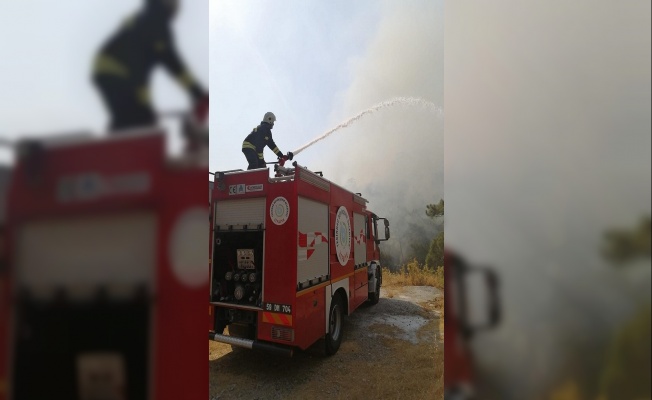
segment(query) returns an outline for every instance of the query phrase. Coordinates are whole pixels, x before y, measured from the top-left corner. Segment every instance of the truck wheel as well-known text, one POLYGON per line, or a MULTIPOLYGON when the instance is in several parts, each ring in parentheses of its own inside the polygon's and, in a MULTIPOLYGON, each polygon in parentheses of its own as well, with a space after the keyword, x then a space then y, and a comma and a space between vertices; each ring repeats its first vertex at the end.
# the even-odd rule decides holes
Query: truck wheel
POLYGON ((371 305, 375 305, 379 302, 381 285, 381 281, 380 276, 379 276, 376 281, 376 289, 374 293, 370 293, 368 297, 368 299, 371 305))
POLYGON ((334 355, 338 350, 341 344, 343 333, 343 302, 340 295, 333 296, 329 314, 329 332, 325 338, 325 349, 326 355, 334 355))

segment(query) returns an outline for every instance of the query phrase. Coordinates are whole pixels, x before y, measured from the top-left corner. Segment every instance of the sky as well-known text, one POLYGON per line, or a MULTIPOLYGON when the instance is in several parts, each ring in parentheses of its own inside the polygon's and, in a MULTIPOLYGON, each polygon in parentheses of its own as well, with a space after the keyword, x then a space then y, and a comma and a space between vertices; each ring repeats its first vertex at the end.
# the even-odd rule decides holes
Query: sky
MULTIPOLYGON (((199 80, 206 83, 213 94, 210 121, 210 170, 247 168, 241 149, 242 140, 261 120, 265 112, 272 111, 278 116, 273 135, 282 152, 292 151, 364 109, 397 96, 420 97, 440 107, 443 103, 443 3, 423 0, 401 1, 313 2, 297 1, 277 3, 209 0, 184 2, 174 26, 180 51, 199 80)), ((41 0, 0 3, 0 66, 3 72, 0 78, 0 138, 12 140, 27 136, 43 137, 79 131, 102 137, 109 118, 89 78, 94 53, 125 17, 139 7, 140 0, 122 0, 49 2, 41 0)), ((396 211, 418 209, 420 219, 426 204, 443 198, 443 118, 416 107, 400 106, 376 112, 301 153, 295 161, 323 174, 330 180, 368 197, 372 209, 389 218, 396 211), (424 170, 432 171, 433 181, 420 179, 424 170), (405 174, 414 178, 405 183, 405 174)), ((188 99, 163 70, 156 70, 152 81, 153 101, 158 111, 183 109, 188 106, 188 99)), ((175 131, 170 129, 168 151, 178 153, 181 145, 175 131)), ((12 158, 7 149, 0 149, 0 163, 10 163, 12 158)), ((268 162, 276 159, 269 149, 265 151, 268 162)))
MULTIPOLYGON (((63 2, 40 0, 0 1, 0 24, 2 31, 0 38, 0 102, 0 138, 14 139, 25 135, 42 136, 83 131, 98 136, 104 136, 108 117, 100 98, 90 80, 91 66, 94 55, 101 45, 117 28, 123 19, 141 6, 141 0, 67 0, 63 2)), ((183 1, 178 18, 173 24, 179 48, 189 67, 203 84, 208 86, 208 20, 206 16, 208 0, 183 1)), ((160 69, 154 73, 152 84, 153 101, 157 110, 186 110, 190 104, 186 94, 160 69)), ((168 147, 171 155, 180 151, 179 137, 172 132, 168 147)), ((6 149, 0 149, 0 163, 11 162, 12 156, 6 149)), ((165 125, 174 130, 176 121, 164 121, 165 125)))
MULTIPOLYGON (((443 2, 422 0, 402 1, 289 1, 270 3, 214 0, 210 4, 210 89, 214 94, 211 106, 210 171, 246 169, 248 164, 241 150, 242 142, 268 111, 274 112, 277 119, 272 136, 283 153, 295 150, 346 120, 379 103, 397 97, 421 98, 437 107, 443 107, 443 2)), ((363 118, 303 151, 294 158, 297 163, 314 171, 321 171, 327 179, 367 198, 371 210, 390 219, 393 240, 383 243, 386 249, 410 248, 410 242, 400 243, 412 223, 428 223, 424 207, 443 198, 443 113, 430 112, 422 107, 400 105, 380 110, 363 118)), ((264 152, 266 161, 273 162, 277 158, 267 147, 264 152)))
MULTIPOLYGON (((241 151, 241 143, 268 111, 274 112, 277 119, 273 132, 275 141, 283 152, 297 148, 331 126, 335 122, 333 112, 339 98, 350 84, 353 77, 352 64, 363 55, 377 28, 380 16, 380 3, 365 1, 351 5, 346 2, 309 2, 293 1, 278 3, 227 1, 218 0, 210 2, 210 63, 211 91, 218 93, 211 109, 211 140, 210 170, 243 168, 244 157, 241 151)), ((271 150, 266 149, 266 159, 273 162, 276 158, 271 150)))

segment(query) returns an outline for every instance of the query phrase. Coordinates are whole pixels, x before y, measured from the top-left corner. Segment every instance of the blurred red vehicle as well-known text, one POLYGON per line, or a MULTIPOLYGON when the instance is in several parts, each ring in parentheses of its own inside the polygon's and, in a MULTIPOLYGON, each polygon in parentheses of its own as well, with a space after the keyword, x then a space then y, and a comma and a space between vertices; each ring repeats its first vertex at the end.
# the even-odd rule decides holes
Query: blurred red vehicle
POLYGON ((477 399, 477 383, 478 379, 474 363, 474 358, 471 346, 471 340, 477 332, 495 327, 500 319, 500 309, 498 293, 498 279, 496 274, 491 268, 470 266, 459 254, 447 248, 444 255, 445 273, 445 307, 444 311, 445 361, 444 387, 446 400, 462 400, 477 399), (488 308, 479 312, 471 304, 471 290, 479 287, 488 298, 479 300, 488 308))
POLYGON ((205 184, 207 165, 188 157, 171 159, 165 152, 166 133, 156 129, 106 137, 56 137, 46 140, 30 140, 16 143, 17 154, 7 194, 5 259, 0 268, 0 393, 0 399, 97 399, 100 394, 107 399, 179 399, 206 398, 208 394, 208 376, 206 372, 205 303, 209 285, 206 267, 208 209, 205 184))

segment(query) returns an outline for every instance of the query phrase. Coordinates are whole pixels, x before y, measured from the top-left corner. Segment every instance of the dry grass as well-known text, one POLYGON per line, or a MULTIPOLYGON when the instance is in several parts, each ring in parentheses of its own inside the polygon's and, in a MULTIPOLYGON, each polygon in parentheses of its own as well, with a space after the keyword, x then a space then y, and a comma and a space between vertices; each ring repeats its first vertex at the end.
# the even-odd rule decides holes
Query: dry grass
MULTIPOLYGON (((211 398, 222 400, 241 398, 258 398, 292 400, 329 399, 364 400, 369 398, 392 399, 443 399, 444 350, 443 341, 443 295, 433 300, 418 304, 425 308, 418 314, 429 320, 417 333, 419 343, 415 344, 396 338, 396 328, 388 325, 375 324, 366 328, 369 332, 364 332, 360 327, 347 332, 339 352, 335 357, 325 357, 318 351, 298 352, 293 359, 279 359, 274 355, 252 353, 247 349, 234 357, 229 346, 211 341, 209 347, 211 398), (441 318, 433 318, 433 310, 441 314, 441 318), (437 332, 440 340, 434 340, 437 332)), ((424 270, 416 263, 409 263, 400 273, 391 274, 384 270, 383 289, 387 297, 400 296, 404 286, 414 285, 418 286, 425 285, 443 288, 443 271, 436 272, 424 270)), ((350 330, 354 325, 347 325, 350 330)))
MULTIPOLYGON (((383 339, 384 344, 390 348, 397 354, 401 354, 400 358, 395 358, 381 370, 375 371, 368 375, 373 386, 374 398, 410 399, 420 398, 427 399, 443 399, 443 374, 444 356, 443 345, 434 341, 427 344, 413 345, 408 345, 403 341, 395 339, 383 339)), ((433 320, 419 330, 419 336, 426 335, 431 335, 433 330, 437 329, 437 322, 433 320)), ((364 394, 360 392, 358 398, 364 398, 364 394)))
MULTIPOLYGON (((367 360, 350 360, 345 363, 340 363, 337 368, 326 368, 320 372, 323 383, 319 385, 315 384, 318 379, 314 379, 299 387, 297 391, 286 398, 291 399, 315 399, 328 398, 344 400, 362 400, 371 398, 388 399, 443 399, 443 378, 444 354, 443 345, 434 341, 427 344, 413 345, 401 340, 383 337, 379 340, 381 345, 389 351, 389 355, 381 358, 372 356, 367 360), (359 378, 351 379, 352 374, 359 378)), ((424 333, 436 329, 436 322, 432 321, 421 329, 424 333)), ((389 327, 376 326, 374 330, 391 334, 389 327)))
MULTIPOLYGON (((430 302, 423 302, 417 303, 421 306, 426 310, 435 311, 439 314, 438 323, 439 333, 442 340, 444 339, 444 296, 437 296, 434 301, 430 302)), ((430 318, 425 316, 423 317, 430 318)))
MULTIPOLYGON (((399 272, 394 273, 387 271, 383 271, 383 286, 386 288, 390 288, 393 286, 432 286, 441 289, 444 287, 444 273, 442 267, 438 267, 434 270, 429 269, 414 260, 403 266, 399 272)), ((391 291, 388 291, 388 297, 390 297, 391 291)))
MULTIPOLYGON (((241 398, 262 398, 296 400, 317 399, 365 400, 370 398, 389 399, 443 399, 443 376, 444 356, 443 343, 434 340, 416 345, 399 339, 379 337, 375 347, 352 340, 344 342, 337 357, 328 358, 318 355, 299 354, 292 360, 276 360, 273 356, 261 355, 262 361, 257 359, 247 351, 243 351, 241 363, 250 364, 245 375, 239 370, 226 369, 218 371, 215 364, 211 370, 211 382, 213 397, 222 400, 241 398), (282 390, 277 391, 274 382, 286 381, 282 390), (239 382, 236 386, 225 383, 235 380, 239 382)), ((437 320, 432 320, 420 329, 418 336, 431 335, 433 330, 437 329, 437 320)), ((394 333, 390 327, 381 325, 372 327, 373 332, 390 335, 394 333)), ((215 346, 211 346, 213 350, 212 360, 215 355, 215 346)))

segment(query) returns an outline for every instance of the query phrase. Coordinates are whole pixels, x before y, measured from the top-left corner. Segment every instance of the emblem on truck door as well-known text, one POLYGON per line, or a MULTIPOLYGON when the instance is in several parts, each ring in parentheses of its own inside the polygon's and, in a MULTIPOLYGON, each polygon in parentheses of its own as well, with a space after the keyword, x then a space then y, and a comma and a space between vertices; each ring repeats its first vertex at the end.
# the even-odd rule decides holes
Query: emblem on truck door
POLYGON ((334 228, 336 251, 338 260, 342 266, 345 266, 349 260, 351 249, 351 226, 348 212, 344 206, 341 206, 338 210, 335 219, 335 224, 334 228))
POLYGON ((284 197, 280 196, 272 201, 270 208, 270 217, 273 223, 277 225, 283 225, 287 220, 289 216, 290 210, 289 203, 284 197))

